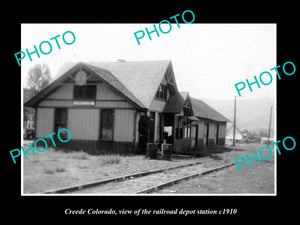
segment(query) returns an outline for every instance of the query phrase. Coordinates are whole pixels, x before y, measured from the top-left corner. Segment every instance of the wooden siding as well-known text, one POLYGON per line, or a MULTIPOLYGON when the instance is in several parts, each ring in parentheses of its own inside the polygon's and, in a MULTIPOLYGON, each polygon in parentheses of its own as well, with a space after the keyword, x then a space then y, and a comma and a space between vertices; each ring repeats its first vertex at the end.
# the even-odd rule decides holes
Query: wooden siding
POLYGON ((121 96, 105 84, 98 84, 97 87, 97 95, 96 95, 98 100, 124 100, 126 99, 122 96, 121 96))
MULTIPOLYGON (((130 108, 134 108, 132 104, 128 102, 125 98, 113 90, 106 84, 101 83, 97 85, 96 99, 95 106, 87 106, 91 108, 93 107, 96 108, 126 108, 126 109, 130 108)), ((37 105, 40 107, 64 107, 69 108, 73 107, 73 84, 64 84, 54 92, 48 96, 42 101, 37 105)), ((85 106, 80 107, 82 108, 85 106)))
POLYGON ((204 131, 205 127, 204 122, 200 121, 196 121, 198 122, 193 122, 193 124, 198 124, 198 139, 202 139, 203 142, 204 136, 204 131))
MULTIPOLYGON (((125 101, 122 100, 118 101, 102 101, 100 100, 95 102, 95 106, 87 106, 85 107, 94 108, 124 108, 128 109, 129 108, 133 108, 133 106, 129 103, 125 101)), ((62 107, 73 108, 73 100, 50 100, 44 99, 39 105, 39 107, 62 107)), ((82 108, 85 106, 74 106, 78 108, 82 108)))
POLYGON ((96 107, 103 108, 133 108, 131 104, 125 101, 98 101, 97 100, 95 108, 96 107))
POLYGON ((67 126, 71 134, 72 139, 79 140, 98 140, 99 126, 99 118, 100 114, 98 109, 68 109, 68 122, 67 126))
POLYGON ((219 130, 219 138, 225 138, 226 136, 226 123, 220 123, 219 130))
POLYGON ((189 138, 186 138, 182 139, 175 139, 174 142, 174 148, 173 148, 176 153, 182 153, 191 151, 191 139, 189 138))
POLYGON ((194 122, 194 124, 199 124, 198 137, 198 139, 202 139, 202 142, 205 138, 204 135, 205 123, 208 123, 209 125, 209 145, 212 145, 216 143, 216 138, 215 134, 217 127, 216 125, 219 124, 219 137, 218 135, 219 140, 219 144, 222 144, 222 142, 220 142, 220 139, 224 139, 226 136, 226 123, 221 123, 209 121, 210 122, 201 120, 197 122, 194 122))
POLYGON ((45 109, 43 108, 39 108, 37 111, 37 127, 36 125, 37 133, 37 137, 45 137, 45 136, 50 134, 53 133, 54 119, 54 108, 49 108, 45 109))
POLYGON ((136 112, 135 128, 135 139, 137 144, 139 139, 139 134, 138 130, 139 126, 138 126, 141 115, 141 112, 136 112))
POLYGON ((73 99, 73 85, 71 84, 66 84, 68 85, 63 85, 56 90, 56 91, 49 95, 46 99, 71 99, 69 100, 73 99))
POLYGON ((46 99, 41 102, 40 101, 39 107, 73 107, 73 101, 71 100, 48 100, 46 99))
POLYGON ((209 138, 208 143, 210 145, 211 145, 215 143, 215 128, 216 130, 215 124, 211 122, 207 122, 209 125, 209 133, 208 140, 209 138))
MULTIPOLYGON (((174 151, 180 153, 184 153, 196 151, 205 151, 206 147, 204 144, 205 136, 204 138, 205 124, 208 123, 209 125, 209 135, 208 146, 212 146, 216 145, 216 140, 215 134, 216 130, 217 124, 219 124, 219 130, 218 143, 217 145, 225 145, 226 128, 226 123, 224 122, 216 122, 208 120, 202 119, 198 120, 200 121, 193 121, 192 124, 193 125, 198 125, 198 130, 197 145, 193 151, 191 148, 191 138, 176 139, 175 137, 174 142, 174 151)), ((179 117, 177 116, 176 115, 175 124, 175 128, 177 128, 178 126, 178 121, 179 117)), ((179 123, 179 127, 183 127, 182 122, 186 120, 182 119, 181 119, 179 123)), ((195 128, 192 126, 192 130, 193 129, 195 128)))
POLYGON ((133 110, 115 110, 114 130, 114 141, 123 142, 133 142, 134 138, 134 123, 135 111, 133 110))
MULTIPOLYGON (((94 155, 105 154, 117 154, 115 153, 122 154, 133 154, 135 148, 134 143, 130 142, 125 142, 107 141, 85 140, 77 140, 71 139, 71 140, 65 143, 63 143, 59 141, 55 141, 57 149, 58 148, 60 148, 65 150, 76 151, 84 151, 94 155)), ((54 147, 50 138, 44 138, 47 140, 48 146, 54 147)), ((38 142, 38 144, 40 143, 42 142, 38 142)))
POLYGON ((200 145, 204 146, 205 137, 204 135, 206 127, 205 124, 209 124, 209 133, 208 135, 209 145, 213 143, 215 143, 215 134, 216 124, 212 122, 208 121, 201 120, 197 122, 193 122, 196 124, 196 123, 199 124, 198 137, 198 139, 202 139, 203 144, 202 142, 200 145))

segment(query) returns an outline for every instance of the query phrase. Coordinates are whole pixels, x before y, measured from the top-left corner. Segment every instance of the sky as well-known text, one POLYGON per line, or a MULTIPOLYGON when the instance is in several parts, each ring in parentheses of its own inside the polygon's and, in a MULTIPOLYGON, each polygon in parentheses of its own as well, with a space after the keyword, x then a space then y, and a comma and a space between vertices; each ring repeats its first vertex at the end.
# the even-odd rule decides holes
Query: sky
MULTIPOLYGON (((38 49, 40 42, 49 41, 52 45, 52 52, 47 55, 40 54, 40 59, 36 54, 32 54, 32 61, 26 56, 21 62, 21 73, 23 86, 25 85, 28 74, 28 70, 36 64, 45 64, 49 66, 52 78, 57 77, 59 70, 65 62, 108 62, 120 59, 128 61, 171 60, 177 84, 179 91, 188 91, 192 97, 201 99, 206 98, 218 100, 223 99, 231 99, 238 94, 234 85, 239 82, 254 81, 254 76, 258 77, 264 71, 269 71, 273 76, 273 82, 268 86, 261 85, 260 89, 253 85, 253 93, 246 89, 241 92, 243 98, 251 98, 270 97, 275 99, 277 78, 274 71, 269 70, 276 66, 276 24, 194 24, 186 24, 182 22, 179 29, 176 23, 172 23, 172 30, 166 34, 159 32, 159 38, 155 32, 151 34, 152 40, 146 36, 140 40, 139 46, 133 33, 142 30, 146 33, 145 28, 153 31, 153 24, 31 24, 21 24, 21 51, 29 50, 29 52, 34 50, 34 44, 38 49), (66 31, 71 31, 75 34, 76 40, 72 45, 66 45, 61 38, 66 31), (62 49, 58 49, 55 40, 49 39, 60 34, 58 40, 62 49)), ((161 28, 168 31, 167 27, 161 28)), ((44 46, 46 52, 48 46, 44 46)))

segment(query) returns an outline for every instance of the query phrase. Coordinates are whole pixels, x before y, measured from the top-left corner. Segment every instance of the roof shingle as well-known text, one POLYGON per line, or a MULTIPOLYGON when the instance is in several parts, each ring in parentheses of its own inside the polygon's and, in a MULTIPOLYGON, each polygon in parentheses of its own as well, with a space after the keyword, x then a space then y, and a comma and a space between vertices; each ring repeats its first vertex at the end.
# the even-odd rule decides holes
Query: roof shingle
POLYGON ((134 61, 126 62, 88 62, 87 64, 102 68, 107 70, 111 72, 133 95, 141 101, 146 108, 149 108, 152 102, 158 88, 162 80, 167 69, 171 62, 170 60, 163 60, 159 61, 142 61, 132 62, 134 61))

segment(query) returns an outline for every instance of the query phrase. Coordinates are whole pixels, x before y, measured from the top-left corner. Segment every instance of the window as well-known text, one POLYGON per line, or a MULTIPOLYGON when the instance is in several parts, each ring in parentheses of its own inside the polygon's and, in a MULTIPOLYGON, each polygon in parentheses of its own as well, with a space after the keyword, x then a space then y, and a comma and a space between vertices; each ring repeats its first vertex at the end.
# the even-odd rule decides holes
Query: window
POLYGON ((159 99, 161 95, 162 91, 162 89, 160 85, 156 93, 156 98, 158 98, 159 99))
POLYGON ((95 85, 85 85, 81 86, 77 85, 74 85, 74 99, 77 100, 92 100, 96 99, 96 92, 97 86, 95 85))
POLYGON ((101 112, 100 137, 101 140, 113 140, 113 131, 114 117, 114 113, 112 109, 102 109, 101 112))
POLYGON ((167 92, 169 91, 167 91, 168 89, 166 85, 160 85, 156 93, 156 98, 162 100, 167 100, 167 94, 168 96, 167 92))
POLYGON ((63 128, 67 128, 67 109, 65 108, 55 108, 55 114, 54 121, 55 119, 54 123, 55 121, 54 128, 54 132, 57 134, 59 130, 63 128))
POLYGON ((167 87, 168 86, 162 86, 163 92, 163 99, 167 100, 168 91, 166 90, 168 90, 167 87))
POLYGON ((184 127, 184 138, 190 138, 191 136, 191 123, 189 123, 185 122, 184 127))

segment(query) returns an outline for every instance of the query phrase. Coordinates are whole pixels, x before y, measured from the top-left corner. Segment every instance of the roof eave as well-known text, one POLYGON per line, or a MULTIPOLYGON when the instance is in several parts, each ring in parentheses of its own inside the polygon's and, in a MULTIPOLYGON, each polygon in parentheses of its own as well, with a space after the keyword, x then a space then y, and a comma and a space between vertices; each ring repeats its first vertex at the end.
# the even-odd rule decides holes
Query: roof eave
POLYGON ((217 120, 209 118, 197 116, 198 115, 193 115, 196 117, 203 120, 206 120, 218 123, 226 123, 231 121, 228 120, 217 120))

